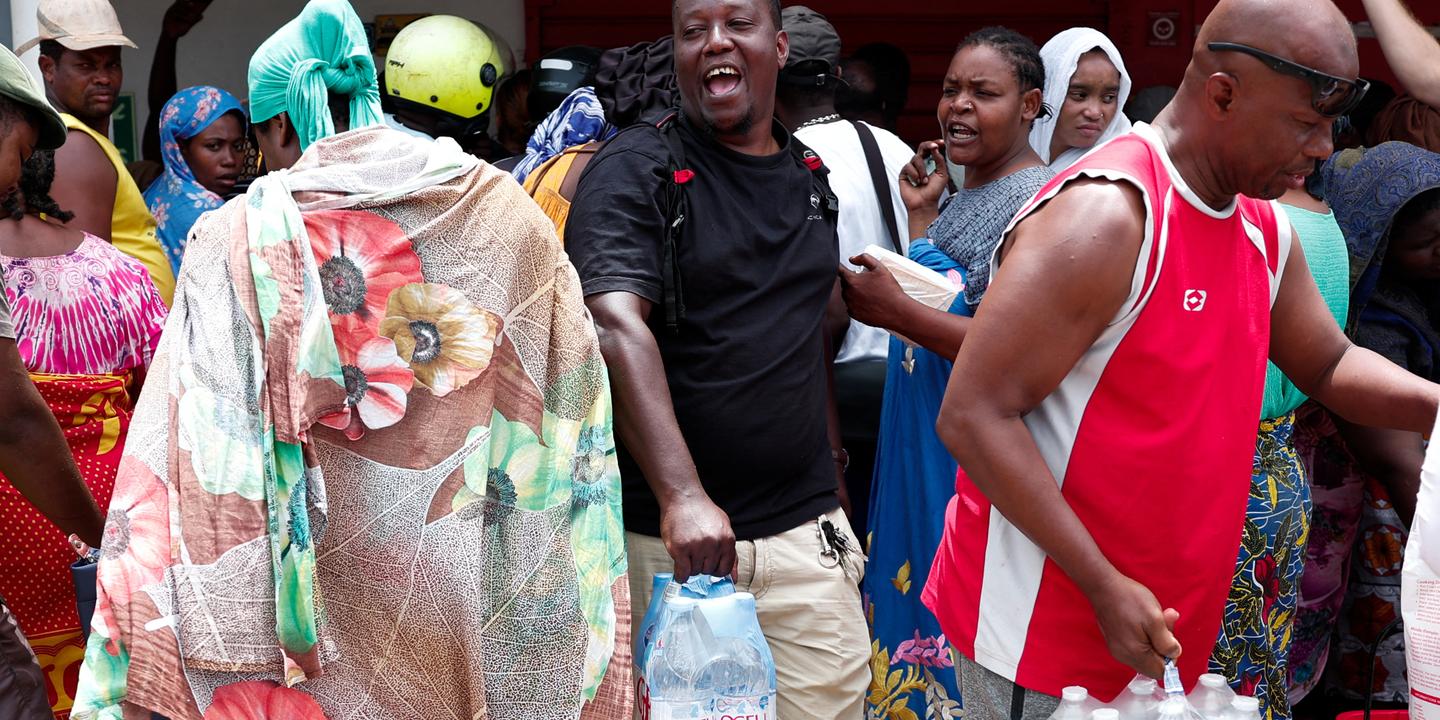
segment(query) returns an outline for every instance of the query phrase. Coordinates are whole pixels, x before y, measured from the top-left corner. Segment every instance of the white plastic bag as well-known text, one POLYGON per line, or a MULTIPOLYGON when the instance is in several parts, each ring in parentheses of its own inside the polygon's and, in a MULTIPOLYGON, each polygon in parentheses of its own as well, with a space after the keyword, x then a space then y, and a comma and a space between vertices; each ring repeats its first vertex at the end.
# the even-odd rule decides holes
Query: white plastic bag
POLYGON ((1440 444, 1435 441, 1440 438, 1440 419, 1437 419, 1423 465, 1414 521, 1407 541, 1402 572, 1401 608, 1404 627, 1408 682, 1411 696, 1409 712, 1413 720, 1440 720, 1440 444))
MULTIPOLYGON (((948 312, 958 295, 964 291, 964 284, 958 273, 941 274, 904 256, 871 243, 862 252, 875 258, 895 279, 907 296, 929 307, 948 312)), ((892 330, 893 335, 909 345, 916 346, 914 342, 892 330)))
POLYGON ((918 302, 942 311, 948 311, 958 294, 964 290, 963 282, 958 279, 935 271, 908 258, 874 244, 869 244, 862 252, 874 258, 892 274, 907 295, 918 302))

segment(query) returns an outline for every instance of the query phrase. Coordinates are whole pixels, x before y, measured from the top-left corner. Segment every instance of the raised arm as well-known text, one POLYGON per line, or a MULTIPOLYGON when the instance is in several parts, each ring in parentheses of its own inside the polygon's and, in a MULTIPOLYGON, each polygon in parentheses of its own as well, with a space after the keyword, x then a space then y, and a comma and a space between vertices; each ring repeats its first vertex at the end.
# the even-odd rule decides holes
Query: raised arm
POLYGON ((610 292, 587 297, 587 305, 593 315, 602 353, 609 369, 615 410, 614 417, 617 435, 635 459, 658 501, 661 512, 661 536, 675 564, 675 577, 687 578, 695 574, 730 575, 736 564, 735 537, 727 515, 708 497, 701 484, 694 463, 676 418, 659 348, 647 323, 652 303, 638 296, 627 292, 610 292))
POLYGON ((175 0, 163 15, 161 32, 155 47, 147 91, 148 114, 142 137, 142 156, 147 160, 162 162, 158 125, 158 120, 164 105, 178 91, 177 68, 178 40, 186 35, 203 17, 203 12, 212 0, 175 0))
POLYGON ((902 201, 907 212, 909 239, 924 237, 930 224, 939 216, 939 201, 949 183, 948 168, 945 162, 943 141, 923 141, 917 148, 917 152, 910 162, 903 167, 897 181, 902 201), (927 162, 934 165, 934 173, 927 173, 927 162))
POLYGON ((113 212, 118 177, 115 168, 99 145, 91 137, 80 131, 73 130, 68 133, 66 142, 56 151, 54 179, 51 194, 59 207, 76 215, 67 226, 88 232, 107 241, 111 241, 113 212))
POLYGON ((1131 278, 1143 237, 1143 203, 1135 188, 1084 180, 1066 188, 1012 232, 1000 266, 959 353, 937 425, 939 435, 992 506, 1036 544, 1076 583, 1092 604, 1113 657, 1152 678, 1161 676, 1164 657, 1177 657, 1181 649, 1172 632, 1178 614, 1163 609, 1150 591, 1122 574, 1107 559, 1065 499, 1022 418, 1055 390, 1118 312, 1129 293, 1131 278))
POLYGON ((0 338, 0 419, 0 472, 51 522, 68 534, 73 532, 93 547, 100 547, 104 521, 99 509, 74 464, 73 457, 55 418, 32 383, 19 355, 14 339, 0 338))
POLYGON ((1373 27, 1387 62, 1405 89, 1422 102, 1440 108, 1440 45, 1411 13, 1400 0, 1362 0, 1367 16, 1373 27))
POLYGON ((1410 373, 1371 351, 1352 344, 1339 328, 1314 283, 1297 239, 1293 244, 1272 314, 1271 359, 1302 391, 1353 424, 1423 433, 1432 429, 1440 406, 1440 386, 1410 373))

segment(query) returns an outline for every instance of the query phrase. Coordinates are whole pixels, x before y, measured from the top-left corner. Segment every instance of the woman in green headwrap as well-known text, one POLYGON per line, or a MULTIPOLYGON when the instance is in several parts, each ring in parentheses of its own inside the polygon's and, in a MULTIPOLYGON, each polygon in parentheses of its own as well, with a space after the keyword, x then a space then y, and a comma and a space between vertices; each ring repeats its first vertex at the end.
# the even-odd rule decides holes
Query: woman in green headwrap
POLYGON ((252 123, 267 166, 271 169, 291 167, 311 144, 318 140, 354 128, 383 124, 376 71, 361 21, 347 0, 311 0, 297 17, 289 22, 262 44, 250 60, 248 75, 252 123))
POLYGON ((97 606, 73 718, 91 720, 158 714, 178 720, 304 720, 469 718, 547 720, 631 717, 634 692, 629 675, 628 584, 608 377, 574 271, 545 216, 509 175, 464 153, 452 139, 418 139, 380 125, 374 73, 354 13, 340 0, 313 0, 301 16, 260 47, 250 69, 254 116, 272 173, 257 179, 244 196, 202 216, 193 227, 176 299, 117 476, 99 568, 97 606))

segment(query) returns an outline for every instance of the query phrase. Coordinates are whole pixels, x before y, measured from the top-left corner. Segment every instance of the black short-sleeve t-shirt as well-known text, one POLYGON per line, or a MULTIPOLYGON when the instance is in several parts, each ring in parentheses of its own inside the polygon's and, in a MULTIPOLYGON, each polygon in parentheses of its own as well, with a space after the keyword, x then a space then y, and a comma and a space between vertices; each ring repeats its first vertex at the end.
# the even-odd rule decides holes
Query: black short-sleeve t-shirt
MULTIPOLYGON (((669 151, 660 130, 648 127, 630 129, 613 138, 585 169, 567 220, 566 246, 587 296, 617 291, 633 293, 655 304, 649 319, 663 359, 676 416, 706 493, 728 514, 738 539, 753 539, 783 532, 837 506, 835 473, 827 436, 822 322, 839 263, 835 230, 812 174, 789 149, 789 134, 775 125, 782 152, 766 157, 736 153, 694 130, 681 117, 666 131, 679 134, 685 167, 695 174, 684 186, 689 210, 676 246, 685 314, 673 334, 665 325, 661 266, 666 224, 665 193, 672 174, 669 151)), ((659 535, 659 505, 633 458, 622 445, 619 452, 627 530, 659 535)))

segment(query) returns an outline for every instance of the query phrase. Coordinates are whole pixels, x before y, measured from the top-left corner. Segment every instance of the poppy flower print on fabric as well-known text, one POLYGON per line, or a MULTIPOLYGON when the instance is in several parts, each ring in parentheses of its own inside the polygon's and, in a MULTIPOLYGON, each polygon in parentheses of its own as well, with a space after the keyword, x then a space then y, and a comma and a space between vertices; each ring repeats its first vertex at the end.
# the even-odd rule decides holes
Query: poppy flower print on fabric
POLYGON ((438 397, 443 397, 479 376, 489 365, 500 326, 499 317, 473 305, 462 293, 446 285, 419 283, 399 288, 390 296, 385 318, 380 325, 381 334, 393 340, 401 358, 408 362, 416 379, 438 397))
POLYGON ((395 290, 408 284, 422 282, 421 265, 410 240, 398 225, 373 213, 352 210, 306 212, 303 217, 321 280, 321 287, 338 343, 343 345, 351 335, 351 345, 358 348, 370 336, 376 335, 390 296, 395 290))
POLYGON ((359 440, 367 429, 379 429, 392 426, 403 418, 408 404, 407 396, 413 386, 414 374, 406 363, 397 354, 394 342, 385 337, 372 337, 358 348, 351 348, 343 342, 336 344, 339 351, 347 396, 345 410, 318 419, 321 424, 343 431, 349 440, 359 440))

